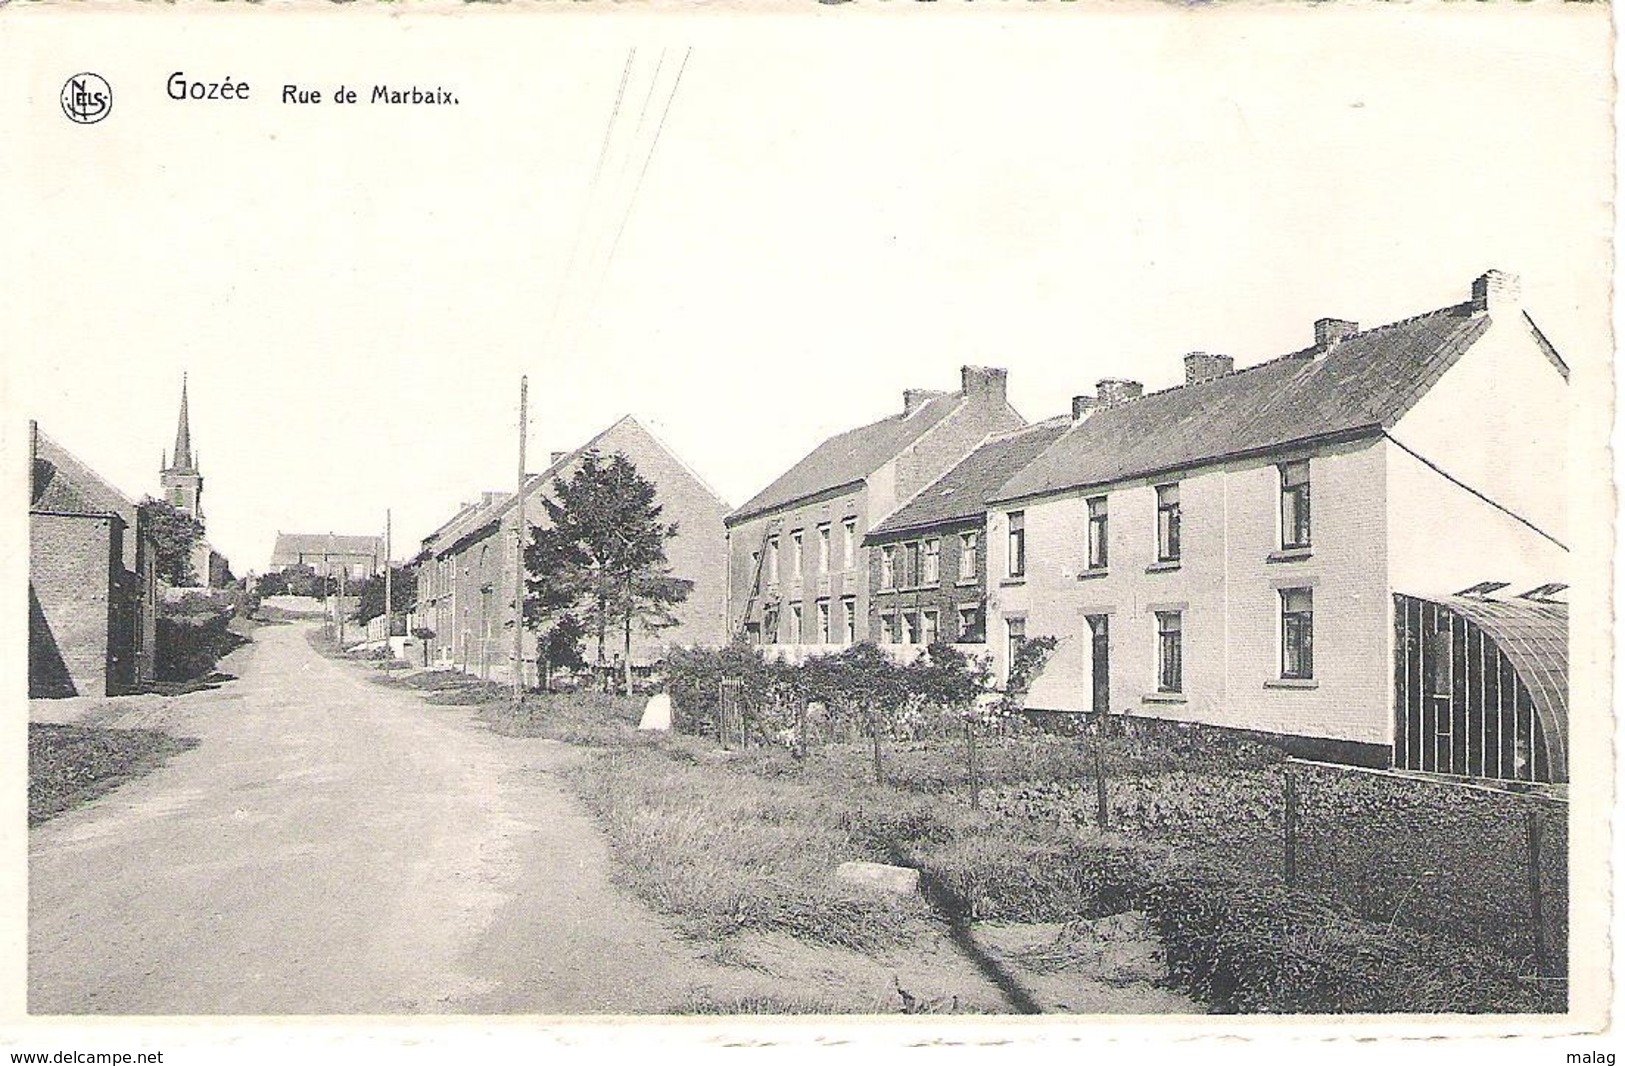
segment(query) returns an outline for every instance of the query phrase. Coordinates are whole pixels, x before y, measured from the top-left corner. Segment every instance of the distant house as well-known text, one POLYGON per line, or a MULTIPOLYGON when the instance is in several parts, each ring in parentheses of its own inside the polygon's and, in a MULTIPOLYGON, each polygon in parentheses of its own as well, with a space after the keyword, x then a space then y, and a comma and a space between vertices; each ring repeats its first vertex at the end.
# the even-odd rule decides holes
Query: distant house
POLYGON ((863 545, 872 525, 960 461, 992 434, 1018 429, 1026 422, 1006 401, 1006 370, 965 366, 961 372, 961 390, 950 393, 919 389, 905 390, 902 412, 829 438, 727 518, 729 632, 754 644, 782 647, 844 645, 874 638, 869 580, 870 550, 863 545))
POLYGON ((1329 317, 1316 322, 1311 347, 1237 371, 1229 358, 1193 352, 1184 385, 1143 396, 1134 382, 1103 381, 1099 396, 1081 399, 1077 424, 993 494, 989 524, 989 631, 1001 674, 1023 639, 1048 634, 1060 642, 1027 700, 1031 707, 1165 718, 1274 733, 1331 758, 1448 773, 1560 781, 1566 775, 1566 660, 1565 433, 1568 368, 1522 307, 1517 278, 1493 271, 1475 280, 1466 301, 1372 330, 1329 317))
POLYGON ((154 678, 158 592, 155 548, 143 525, 135 502, 30 423, 31 461, 29 601, 29 697, 102 696, 126 692, 154 678))
MULTIPOLYGON (((517 534, 518 510, 513 492, 486 492, 479 500, 464 504, 445 524, 424 539, 415 561, 418 600, 410 627, 434 632, 425 643, 430 665, 461 670, 485 679, 512 681, 518 571, 517 534)), ((722 642, 724 563, 719 551, 727 504, 639 420, 626 415, 574 451, 553 453, 548 468, 526 478, 525 524, 532 530, 549 524, 542 499, 553 497, 555 480, 569 481, 589 454, 626 456, 641 476, 654 483, 663 521, 677 524, 679 534, 665 545, 673 576, 694 582, 688 599, 674 610, 678 625, 652 633, 634 629, 631 655, 633 666, 647 666, 676 645, 716 645, 722 642)), ((537 682, 535 635, 527 630, 523 637, 527 684, 537 682)), ((610 640, 605 659, 612 662, 621 654, 622 640, 610 640)), ((596 649, 586 649, 590 661, 596 649)))
POLYGON ((382 572, 385 562, 385 538, 380 535, 296 534, 278 532, 267 572, 283 572, 304 567, 315 577, 343 578, 353 583, 382 572))
POLYGON ((992 436, 944 474, 891 513, 866 535, 864 545, 878 549, 869 553, 869 630, 881 644, 929 645, 938 641, 978 645, 986 641, 987 498, 1061 436, 1071 424, 1065 416, 992 436))

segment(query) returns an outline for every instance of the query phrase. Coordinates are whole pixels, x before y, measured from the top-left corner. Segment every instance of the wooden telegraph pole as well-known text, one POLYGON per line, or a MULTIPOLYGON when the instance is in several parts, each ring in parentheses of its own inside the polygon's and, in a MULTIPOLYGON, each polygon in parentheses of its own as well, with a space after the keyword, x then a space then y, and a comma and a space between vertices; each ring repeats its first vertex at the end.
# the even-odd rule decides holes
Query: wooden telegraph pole
POLYGON ((518 460, 516 495, 516 567, 515 590, 513 700, 515 707, 522 706, 524 693, 523 658, 523 609, 525 594, 525 570, 524 553, 526 545, 526 526, 524 496, 526 476, 526 441, 528 406, 528 378, 522 374, 520 386, 519 415, 518 460))

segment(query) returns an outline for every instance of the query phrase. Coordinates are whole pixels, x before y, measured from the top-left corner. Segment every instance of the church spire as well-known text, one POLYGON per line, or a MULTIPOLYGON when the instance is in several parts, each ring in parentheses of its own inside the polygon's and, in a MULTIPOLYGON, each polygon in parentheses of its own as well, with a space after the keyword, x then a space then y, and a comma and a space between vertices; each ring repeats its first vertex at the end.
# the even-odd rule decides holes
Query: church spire
POLYGON ((173 469, 182 470, 193 469, 192 451, 190 442, 186 377, 183 371, 183 384, 173 462, 173 469))

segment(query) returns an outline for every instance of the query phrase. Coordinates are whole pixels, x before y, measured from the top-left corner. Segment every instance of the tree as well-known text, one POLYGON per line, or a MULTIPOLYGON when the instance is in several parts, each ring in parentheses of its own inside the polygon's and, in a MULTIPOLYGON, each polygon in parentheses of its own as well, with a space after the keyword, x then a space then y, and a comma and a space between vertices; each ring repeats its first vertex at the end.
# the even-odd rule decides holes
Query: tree
POLYGON ((654 484, 640 475, 631 461, 620 453, 607 459, 590 452, 570 480, 555 479, 553 499, 543 499, 551 525, 545 539, 533 538, 537 565, 532 567, 532 552, 527 549, 527 569, 556 603, 538 604, 538 612, 570 613, 596 635, 598 664, 604 663, 607 639, 612 627, 620 630, 623 640, 623 664, 625 692, 631 693, 631 642, 635 626, 650 632, 677 624, 672 608, 688 599, 693 583, 670 573, 664 545, 678 534, 677 524, 663 522, 654 484))
POLYGON ((191 586, 199 579, 191 563, 192 552, 204 534, 204 525, 200 520, 164 500, 149 497, 138 503, 138 521, 145 533, 155 545, 155 560, 159 578, 172 586, 191 586))
POLYGON ((585 628, 573 612, 591 588, 589 561, 579 544, 564 537, 555 527, 541 527, 533 530, 524 554, 526 574, 526 597, 523 614, 526 626, 538 633, 538 670, 543 690, 550 688, 552 668, 585 665, 579 647, 585 628))
MULTIPOLYGON (((351 617, 363 625, 385 613, 385 580, 383 574, 375 574, 346 589, 347 594, 357 597, 357 605, 351 617)), ((416 597, 416 569, 391 566, 392 586, 390 590, 394 608, 398 613, 403 605, 412 603, 416 597)))
POLYGON ((281 596, 290 594, 290 588, 287 576, 279 571, 272 571, 258 576, 255 582, 255 593, 262 599, 274 596, 281 596))

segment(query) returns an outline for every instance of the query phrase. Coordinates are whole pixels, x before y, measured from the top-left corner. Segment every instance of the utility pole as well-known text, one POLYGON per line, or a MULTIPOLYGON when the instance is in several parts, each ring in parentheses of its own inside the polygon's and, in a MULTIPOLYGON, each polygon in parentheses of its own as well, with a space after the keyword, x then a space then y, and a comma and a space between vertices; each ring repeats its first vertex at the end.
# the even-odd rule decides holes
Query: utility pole
POLYGON ((340 583, 336 614, 338 630, 338 642, 339 650, 343 651, 344 641, 344 618, 343 613, 346 590, 347 564, 340 564, 340 583))
POLYGON ((392 627, 392 578, 391 555, 391 514, 390 509, 386 508, 386 520, 384 554, 385 598, 385 610, 384 615, 386 624, 385 641, 386 650, 390 649, 390 640, 393 634, 392 627))
POLYGON ((524 689, 523 636, 523 609, 525 594, 525 567, 524 554, 527 536, 524 497, 526 474, 526 439, 528 408, 528 378, 522 374, 520 385, 518 453, 518 465, 516 495, 516 565, 515 586, 513 704, 517 707, 523 705, 524 689))

